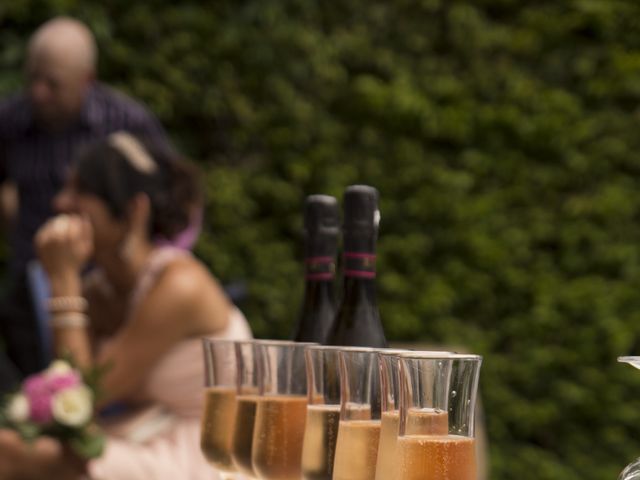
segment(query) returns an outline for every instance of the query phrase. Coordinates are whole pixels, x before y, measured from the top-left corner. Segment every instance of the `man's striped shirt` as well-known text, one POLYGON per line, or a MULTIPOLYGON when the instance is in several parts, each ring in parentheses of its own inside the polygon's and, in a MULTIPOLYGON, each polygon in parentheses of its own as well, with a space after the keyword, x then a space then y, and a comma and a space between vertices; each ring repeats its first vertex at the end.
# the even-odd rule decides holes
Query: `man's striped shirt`
POLYGON ((34 257, 33 238, 38 228, 53 214, 52 203, 53 198, 63 185, 76 152, 86 143, 100 139, 116 131, 124 130, 157 142, 168 144, 168 139, 158 120, 139 103, 125 95, 98 83, 89 91, 81 114, 76 122, 62 131, 51 132, 41 128, 35 121, 28 95, 17 94, 0 103, 0 183, 11 180, 18 188, 19 210, 10 234, 10 244, 12 248, 11 268, 15 272, 22 272, 28 261, 34 257))

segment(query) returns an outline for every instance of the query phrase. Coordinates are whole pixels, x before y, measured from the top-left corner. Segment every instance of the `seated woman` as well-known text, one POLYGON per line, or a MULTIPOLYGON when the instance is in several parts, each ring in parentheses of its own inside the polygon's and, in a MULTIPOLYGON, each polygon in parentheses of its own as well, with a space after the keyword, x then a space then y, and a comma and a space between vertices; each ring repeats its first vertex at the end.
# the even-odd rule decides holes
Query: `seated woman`
POLYGON ((52 296, 50 300, 56 352, 60 355, 69 353, 81 367, 96 364, 109 366, 101 383, 105 394, 103 405, 124 407, 125 414, 113 416, 105 426, 109 439, 104 455, 86 465, 71 457, 55 442, 44 438, 32 448, 23 445, 12 432, 0 431, 0 478, 38 478, 77 479, 88 473, 90 478, 115 480, 152 479, 211 479, 216 477, 199 452, 199 426, 202 397, 203 367, 200 337, 205 336, 239 339, 251 338, 251 332, 242 314, 228 301, 219 285, 200 262, 184 250, 158 243, 159 237, 172 238, 187 227, 197 199, 194 175, 187 165, 167 152, 144 144, 129 134, 116 133, 82 153, 67 184, 55 201, 57 209, 64 213, 45 224, 36 236, 36 245, 40 259, 50 279, 52 296), (83 280, 81 274, 90 260, 95 267, 83 280))

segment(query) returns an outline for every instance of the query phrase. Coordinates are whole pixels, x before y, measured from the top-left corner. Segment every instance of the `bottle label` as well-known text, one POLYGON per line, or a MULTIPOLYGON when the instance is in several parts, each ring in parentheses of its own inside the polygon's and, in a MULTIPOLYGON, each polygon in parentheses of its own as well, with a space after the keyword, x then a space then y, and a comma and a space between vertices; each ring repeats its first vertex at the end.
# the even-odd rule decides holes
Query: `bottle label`
POLYGON ((305 276, 306 280, 313 280, 317 281, 328 280, 333 280, 335 276, 335 262, 333 257, 329 256, 322 256, 320 257, 310 257, 305 260, 305 265, 306 269, 305 276))
POLYGON ((374 254, 351 252, 352 253, 346 252, 344 255, 344 263, 345 267, 344 271, 344 275, 348 277, 369 278, 376 278, 376 255, 374 254))

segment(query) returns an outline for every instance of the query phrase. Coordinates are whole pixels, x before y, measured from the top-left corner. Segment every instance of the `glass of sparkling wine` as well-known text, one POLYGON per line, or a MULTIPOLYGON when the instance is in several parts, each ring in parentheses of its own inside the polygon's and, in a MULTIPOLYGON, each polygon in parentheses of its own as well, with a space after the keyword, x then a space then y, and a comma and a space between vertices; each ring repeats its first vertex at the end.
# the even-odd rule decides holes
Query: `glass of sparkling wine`
POLYGON ((380 432, 380 384, 378 370, 377 350, 366 348, 343 348, 340 352, 341 410, 333 473, 333 480, 374 480, 380 432))
POLYGON ((309 346, 305 352, 307 375, 308 404, 302 456, 302 472, 304 480, 332 480, 334 459, 340 416, 339 347, 325 346, 309 346))
POLYGON ((264 480, 300 480, 302 473, 301 467, 303 438, 305 430, 307 402, 307 386, 304 355, 304 348, 313 344, 309 343, 275 342, 264 341, 256 344, 263 367, 259 382, 260 396, 257 402, 253 438, 252 465, 257 477, 264 480))
MULTIPOLYGON (((623 471, 619 474, 618 480, 638 480, 640 477, 640 457, 625 467, 623 471)), ((636 369, 640 369, 640 356, 622 356, 618 358, 618 362, 627 363, 636 368, 636 369)))
POLYGON ((237 394, 236 401, 237 405, 232 436, 231 449, 231 457, 238 472, 251 479, 257 478, 252 465, 252 458, 254 423, 258 398, 259 380, 262 368, 259 355, 257 353, 257 341, 239 341, 234 343, 238 370, 237 379, 237 394))
POLYGON ((231 445, 236 413, 236 377, 237 367, 234 341, 202 338, 205 368, 205 406, 202 417, 201 438, 201 450, 208 462, 218 470, 223 480, 232 480, 237 478, 235 474, 236 470, 231 457, 231 445))
MULTIPOLYGON (((399 432, 400 413, 399 368, 400 355, 415 353, 408 350, 402 350, 382 349, 378 354, 381 388, 381 428, 376 470, 376 480, 384 480, 394 478, 396 474, 398 464, 396 454, 397 440, 399 432)), ((443 415, 434 415, 434 426, 447 433, 447 421, 446 412, 442 411, 443 415)), ((422 355, 446 356, 452 352, 443 351, 422 351, 422 355)))
POLYGON ((399 379, 399 364, 398 351, 393 351, 386 352, 381 350, 378 354, 378 359, 380 375, 381 393, 381 426, 379 446, 376 467, 376 480, 382 480, 393 478, 396 468, 395 452, 399 427, 399 393, 398 389, 399 379))
POLYGON ((401 399, 399 436, 397 446, 398 471, 394 477, 398 480, 477 480, 476 449, 474 433, 476 399, 482 356, 453 354, 436 358, 416 352, 401 355, 399 363, 401 399))

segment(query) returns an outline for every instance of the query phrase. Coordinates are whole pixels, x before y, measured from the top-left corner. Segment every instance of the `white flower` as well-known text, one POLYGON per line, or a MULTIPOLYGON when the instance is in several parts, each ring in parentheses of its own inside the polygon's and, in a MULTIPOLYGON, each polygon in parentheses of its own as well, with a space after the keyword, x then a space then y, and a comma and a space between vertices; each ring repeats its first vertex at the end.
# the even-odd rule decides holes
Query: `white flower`
POLYGON ((47 376, 62 375, 70 372, 73 370, 69 363, 63 360, 58 359, 52 362, 45 372, 47 376))
POLYGON ((11 399, 8 405, 7 410, 7 416, 10 421, 16 423, 21 423, 27 421, 29 417, 30 411, 29 402, 25 395, 21 394, 15 394, 11 399))
POLYGON ((92 403, 92 391, 87 387, 83 385, 66 389, 59 392, 52 398, 52 411, 54 419, 61 424, 72 427, 78 427, 83 425, 88 422, 91 417, 93 412, 92 403))

